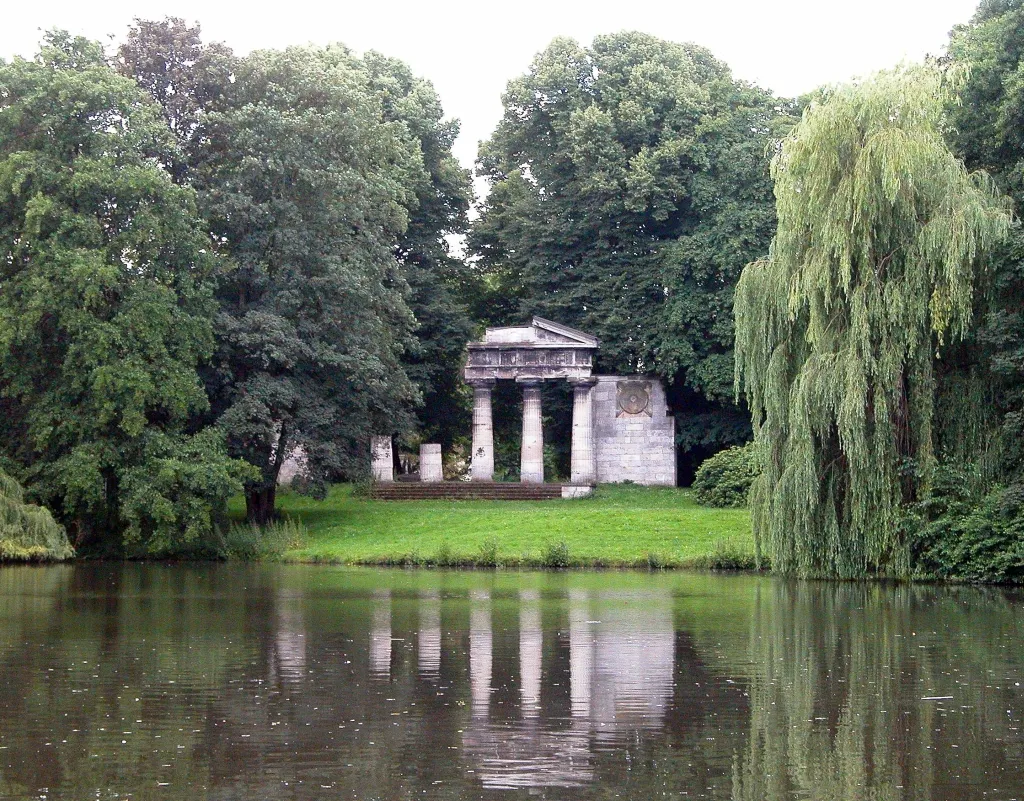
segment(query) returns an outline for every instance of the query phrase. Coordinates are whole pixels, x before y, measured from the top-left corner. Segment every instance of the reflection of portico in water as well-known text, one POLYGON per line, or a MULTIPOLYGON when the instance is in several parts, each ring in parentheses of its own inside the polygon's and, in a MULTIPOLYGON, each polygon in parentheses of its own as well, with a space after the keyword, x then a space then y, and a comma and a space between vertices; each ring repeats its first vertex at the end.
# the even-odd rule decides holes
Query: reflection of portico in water
POLYGON ((544 640, 539 594, 523 590, 519 597, 520 725, 492 724, 487 714, 492 670, 492 635, 481 630, 491 619, 490 599, 474 599, 472 634, 487 646, 487 658, 471 659, 471 682, 473 689, 473 719, 462 737, 466 750, 476 758, 476 769, 483 784, 490 787, 575 786, 592 780, 591 743, 615 737, 639 728, 659 727, 673 691, 674 635, 670 594, 646 594, 636 603, 603 603, 599 595, 571 590, 568 600, 569 632, 569 687, 562 676, 545 675, 544 640), (570 696, 571 721, 568 727, 546 727, 541 721, 540 697, 545 685, 548 692, 564 692, 570 696))
MULTIPOLYGON (((673 690, 674 640, 671 594, 645 592, 634 598, 604 598, 600 592, 572 590, 561 604, 542 606, 541 593, 526 588, 517 593, 518 615, 502 622, 519 626, 516 640, 502 639, 502 644, 519 650, 512 671, 512 682, 518 667, 518 688, 512 688, 519 715, 492 719, 499 708, 506 714, 510 708, 496 706, 495 695, 511 688, 495 686, 496 660, 509 655, 498 651, 495 628, 496 601, 491 591, 474 589, 462 602, 468 601, 468 647, 446 654, 442 646, 442 600, 437 590, 421 594, 417 605, 416 672, 420 680, 441 681, 443 659, 464 659, 462 670, 468 671, 469 719, 462 734, 462 743, 481 782, 487 787, 576 786, 592 781, 592 745, 639 729, 660 727, 673 690), (567 621, 568 643, 544 626, 542 609, 567 621), (547 719, 543 709, 558 708, 557 696, 564 697, 569 719, 547 719), (567 660, 558 659, 558 650, 568 645, 567 660)), ((393 641, 392 593, 382 589, 371 597, 368 666, 371 676, 391 678, 393 641)))
POLYGON ((390 677, 392 640, 391 627, 391 595, 389 590, 382 590, 374 593, 372 603, 370 637, 369 658, 370 675, 385 677, 390 677))

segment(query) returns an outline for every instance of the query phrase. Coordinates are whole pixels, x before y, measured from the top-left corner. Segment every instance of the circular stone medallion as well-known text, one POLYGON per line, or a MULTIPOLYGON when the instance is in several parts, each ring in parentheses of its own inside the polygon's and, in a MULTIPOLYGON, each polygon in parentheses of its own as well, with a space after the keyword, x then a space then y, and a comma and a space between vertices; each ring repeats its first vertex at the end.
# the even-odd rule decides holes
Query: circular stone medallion
POLYGON ((617 399, 619 408, 622 412, 634 415, 643 413, 647 408, 650 402, 650 386, 645 382, 627 381, 629 382, 620 382, 617 388, 617 399))

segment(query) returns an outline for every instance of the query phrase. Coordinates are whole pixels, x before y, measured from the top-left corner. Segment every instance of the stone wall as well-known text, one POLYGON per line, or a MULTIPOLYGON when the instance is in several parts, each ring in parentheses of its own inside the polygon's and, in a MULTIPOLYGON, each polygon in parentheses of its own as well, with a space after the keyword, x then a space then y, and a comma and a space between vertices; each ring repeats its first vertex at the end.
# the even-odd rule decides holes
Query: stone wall
POLYGON ((598 483, 633 482, 638 484, 676 486, 675 432, 675 420, 668 410, 663 386, 658 379, 639 376, 598 376, 593 392, 594 427, 598 483))

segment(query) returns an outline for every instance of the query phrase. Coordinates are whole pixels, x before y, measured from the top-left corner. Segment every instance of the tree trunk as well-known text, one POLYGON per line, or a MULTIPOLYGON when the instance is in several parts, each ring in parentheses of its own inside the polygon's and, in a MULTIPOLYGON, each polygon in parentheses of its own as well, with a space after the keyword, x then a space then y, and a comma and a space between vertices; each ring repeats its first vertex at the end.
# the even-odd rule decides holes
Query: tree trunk
POLYGON ((276 483, 269 486, 261 487, 246 491, 247 522, 257 525, 264 525, 273 521, 276 516, 275 506, 276 502, 276 483))

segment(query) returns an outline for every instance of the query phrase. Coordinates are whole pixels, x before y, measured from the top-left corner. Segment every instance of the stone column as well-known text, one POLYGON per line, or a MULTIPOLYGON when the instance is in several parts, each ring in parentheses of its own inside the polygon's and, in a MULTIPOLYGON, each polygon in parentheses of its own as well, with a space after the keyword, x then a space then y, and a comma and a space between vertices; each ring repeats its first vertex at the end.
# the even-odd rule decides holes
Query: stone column
POLYGON ((592 389, 597 379, 589 378, 572 382, 574 390, 571 449, 571 484, 589 485, 596 482, 596 452, 594 440, 594 429, 592 389))
POLYGON ((420 449, 420 482, 438 482, 443 481, 442 456, 441 444, 421 444, 420 449))
POLYGON ((392 440, 391 436, 371 436, 372 477, 374 481, 387 483, 394 481, 393 469, 392 440))
POLYGON ((492 390, 496 382, 492 379, 470 381, 474 392, 474 400, 472 426, 471 476, 473 481, 492 481, 494 470, 494 452, 492 410, 492 390))
POLYGON ((523 409, 521 455, 521 483, 544 483, 542 418, 541 403, 541 381, 537 380, 521 380, 523 395, 523 409))

